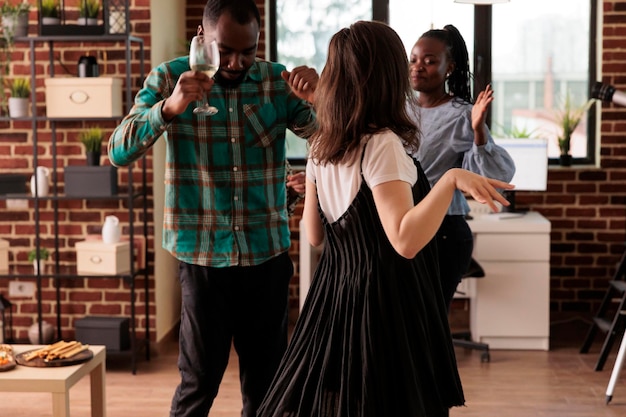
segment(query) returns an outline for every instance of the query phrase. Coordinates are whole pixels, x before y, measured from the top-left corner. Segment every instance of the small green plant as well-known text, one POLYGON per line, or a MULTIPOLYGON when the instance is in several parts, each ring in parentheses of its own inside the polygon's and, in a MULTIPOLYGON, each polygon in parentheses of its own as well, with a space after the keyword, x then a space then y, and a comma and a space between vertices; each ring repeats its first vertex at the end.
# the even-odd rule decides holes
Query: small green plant
POLYGON ((37 249, 32 249, 28 254, 28 262, 32 262, 38 259, 41 260, 46 260, 48 259, 50 254, 48 250, 48 249, 41 247, 39 249, 39 253, 37 253, 37 249))
POLYGON ((14 98, 26 98, 30 97, 31 91, 30 82, 28 78, 15 78, 13 81, 9 82, 10 95, 14 98))
POLYGON ((533 138, 536 129, 530 130, 525 126, 524 127, 512 126, 511 128, 507 128, 502 125, 498 125, 499 130, 498 137, 509 138, 515 138, 526 139, 533 138))
POLYGON ((0 15, 5 16, 16 16, 28 13, 30 9, 30 5, 27 1, 23 1, 15 5, 10 4, 9 0, 5 0, 3 4, 0 7, 0 15))
POLYGON ((556 123, 560 126, 562 133, 557 138, 559 147, 562 155, 569 155, 571 144, 571 136, 581 121, 583 116, 594 102, 594 99, 589 99, 582 105, 578 107, 572 105, 570 94, 568 92, 565 97, 562 111, 558 112, 555 116, 556 123))
MULTIPOLYGON (((14 37, 18 23, 19 17, 23 15, 27 16, 30 9, 30 4, 26 1, 19 2, 15 5, 6 0, 0 6, 0 15, 2 19, 2 31, 0 41, 0 87, 7 86, 5 77, 9 74, 11 61, 11 57, 14 47, 14 37)), ((4 88, 0 88, 0 107, 3 112, 7 113, 7 102, 4 88)))
POLYGON ((85 18, 97 18, 99 13, 100 7, 100 0, 80 0, 79 7, 79 16, 85 18))
POLYGON ((83 131, 79 134, 79 138, 85 147, 86 152, 95 152, 100 153, 101 149, 103 137, 103 132, 101 128, 97 127, 93 127, 83 131))
POLYGON ((42 0, 40 10, 42 17, 59 18, 60 16, 60 0, 42 0))

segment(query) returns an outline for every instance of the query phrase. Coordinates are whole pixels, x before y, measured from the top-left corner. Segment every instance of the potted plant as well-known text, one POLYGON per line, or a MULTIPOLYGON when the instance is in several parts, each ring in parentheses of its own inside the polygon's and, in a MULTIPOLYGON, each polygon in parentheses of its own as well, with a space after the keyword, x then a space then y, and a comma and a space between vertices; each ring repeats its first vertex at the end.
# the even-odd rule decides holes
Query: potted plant
POLYGON ((79 5, 79 13, 78 24, 83 25, 97 25, 97 20, 100 9, 100 0, 80 0, 79 5))
POLYGON ((31 92, 30 82, 28 78, 21 77, 13 79, 9 84, 10 96, 8 100, 8 108, 10 117, 15 118, 28 116, 28 109, 29 99, 31 92))
MULTIPOLYGON (((0 40, 0 87, 7 85, 5 79, 9 72, 14 43, 14 37, 19 36, 27 36, 28 28, 28 13, 31 5, 25 1, 13 5, 6 0, 0 6, 0 10, 2 34, 0 40)), ((7 102, 4 88, 0 88, 0 106, 3 112, 7 113, 7 102)))
POLYGON ((27 36, 28 30, 28 15, 30 8, 30 4, 25 0, 14 5, 9 3, 9 0, 5 0, 3 4, 0 7, 0 12, 4 39, 12 42, 12 37, 20 37, 27 36))
POLYGON ((44 262, 48 259, 50 254, 48 249, 39 246, 39 250, 33 248, 28 254, 28 261, 33 263, 34 273, 36 275, 39 273, 44 271, 44 262))
POLYGON ((100 127, 95 126, 79 132, 79 140, 83 143, 86 153, 86 166, 67 166, 64 170, 65 192, 66 196, 111 196, 117 194, 117 168, 110 164, 100 166, 100 160, 102 145, 104 138, 104 132, 100 127))
POLYGON ((40 5, 41 20, 41 24, 45 25, 49 25, 60 24, 60 13, 61 13, 59 0, 41 0, 40 5))
POLYGON ((85 148, 88 166, 100 166, 100 161, 101 151, 103 136, 103 130, 99 127, 93 127, 83 131, 79 135, 80 140, 83 144, 85 148))
POLYGON ((580 123, 584 115, 593 103, 594 99, 587 100, 583 105, 576 107, 572 105, 570 94, 568 92, 564 100, 563 109, 556 114, 555 119, 561 130, 561 133, 557 137, 560 153, 559 161, 562 166, 570 166, 572 157, 570 152, 572 135, 580 123))

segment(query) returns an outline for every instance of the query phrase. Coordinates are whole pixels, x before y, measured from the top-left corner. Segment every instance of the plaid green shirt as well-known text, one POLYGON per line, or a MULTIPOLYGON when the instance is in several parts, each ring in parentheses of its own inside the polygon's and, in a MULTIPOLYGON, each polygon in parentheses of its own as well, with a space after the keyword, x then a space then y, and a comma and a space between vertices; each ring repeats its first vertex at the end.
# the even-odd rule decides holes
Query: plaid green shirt
POLYGON ((164 229, 162 246, 178 259, 187 263, 215 267, 257 265, 287 250, 290 245, 286 199, 286 149, 285 130, 303 126, 313 118, 313 110, 309 105, 292 94, 280 74, 285 66, 259 60, 250 68, 244 81, 234 89, 214 84, 209 96, 209 103, 220 110, 213 116, 195 116, 191 111, 202 102, 193 103, 169 123, 163 120, 161 110, 164 100, 170 96, 181 74, 189 70, 188 57, 181 57, 157 66, 147 77, 143 87, 136 96, 134 106, 113 133, 108 144, 109 158, 114 165, 125 166, 142 157, 160 137, 164 139, 166 148, 164 229))

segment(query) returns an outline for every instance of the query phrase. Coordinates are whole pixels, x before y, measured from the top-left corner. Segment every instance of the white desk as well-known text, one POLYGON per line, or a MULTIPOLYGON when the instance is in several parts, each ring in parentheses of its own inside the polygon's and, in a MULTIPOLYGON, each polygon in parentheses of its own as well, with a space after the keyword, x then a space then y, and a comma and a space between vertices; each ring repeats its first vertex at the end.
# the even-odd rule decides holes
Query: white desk
MULTIPOLYGON (((492 349, 549 350, 549 307, 550 285, 549 263, 550 255, 550 222, 535 211, 513 217, 497 219, 500 215, 483 214, 468 222, 475 238, 473 255, 485 271, 485 278, 463 280, 461 290, 470 300, 470 328, 473 340, 489 344, 492 349)), ((300 308, 308 291, 311 278, 321 252, 319 248, 312 248, 308 243, 303 221, 300 226, 300 308)))
MULTIPOLYGON (((52 396, 53 417, 69 417, 69 389, 85 376, 90 375, 91 393, 91 417, 106 417, 105 398, 105 346, 89 346, 95 356, 90 360, 84 363, 70 366, 43 368, 30 367, 18 365, 12 370, 0 373, 0 392, 50 392, 52 396)), ((15 355, 21 352, 42 347, 35 345, 13 345, 15 355)))
POLYGON ((530 212, 518 217, 502 218, 498 220, 498 215, 487 214, 476 217, 468 223, 474 235, 474 257, 485 270, 485 278, 465 279, 462 283, 469 285, 468 296, 470 300, 470 330, 474 340, 489 344, 492 349, 549 350, 550 258, 550 222, 537 212, 530 212))

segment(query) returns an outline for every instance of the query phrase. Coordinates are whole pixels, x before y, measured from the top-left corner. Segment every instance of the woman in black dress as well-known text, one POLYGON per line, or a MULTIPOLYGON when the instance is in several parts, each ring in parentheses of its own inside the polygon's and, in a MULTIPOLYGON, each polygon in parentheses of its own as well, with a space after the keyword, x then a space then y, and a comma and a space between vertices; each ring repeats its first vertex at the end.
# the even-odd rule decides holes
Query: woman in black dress
POLYGON ((508 204, 494 187, 509 189, 510 185, 458 169, 450 170, 431 191, 420 166, 407 155, 406 148, 416 147, 419 131, 408 116, 405 104, 411 93, 408 77, 408 63, 402 42, 394 31, 384 23, 360 21, 336 33, 330 41, 328 59, 315 92, 317 119, 311 142, 307 174, 304 219, 310 243, 316 246, 324 243, 324 248, 294 334, 271 387, 258 413, 259 417, 395 417, 446 416, 450 407, 465 404, 448 325, 445 305, 438 278, 436 249, 431 241, 445 214, 455 189, 460 189, 496 209, 494 200, 508 204))

